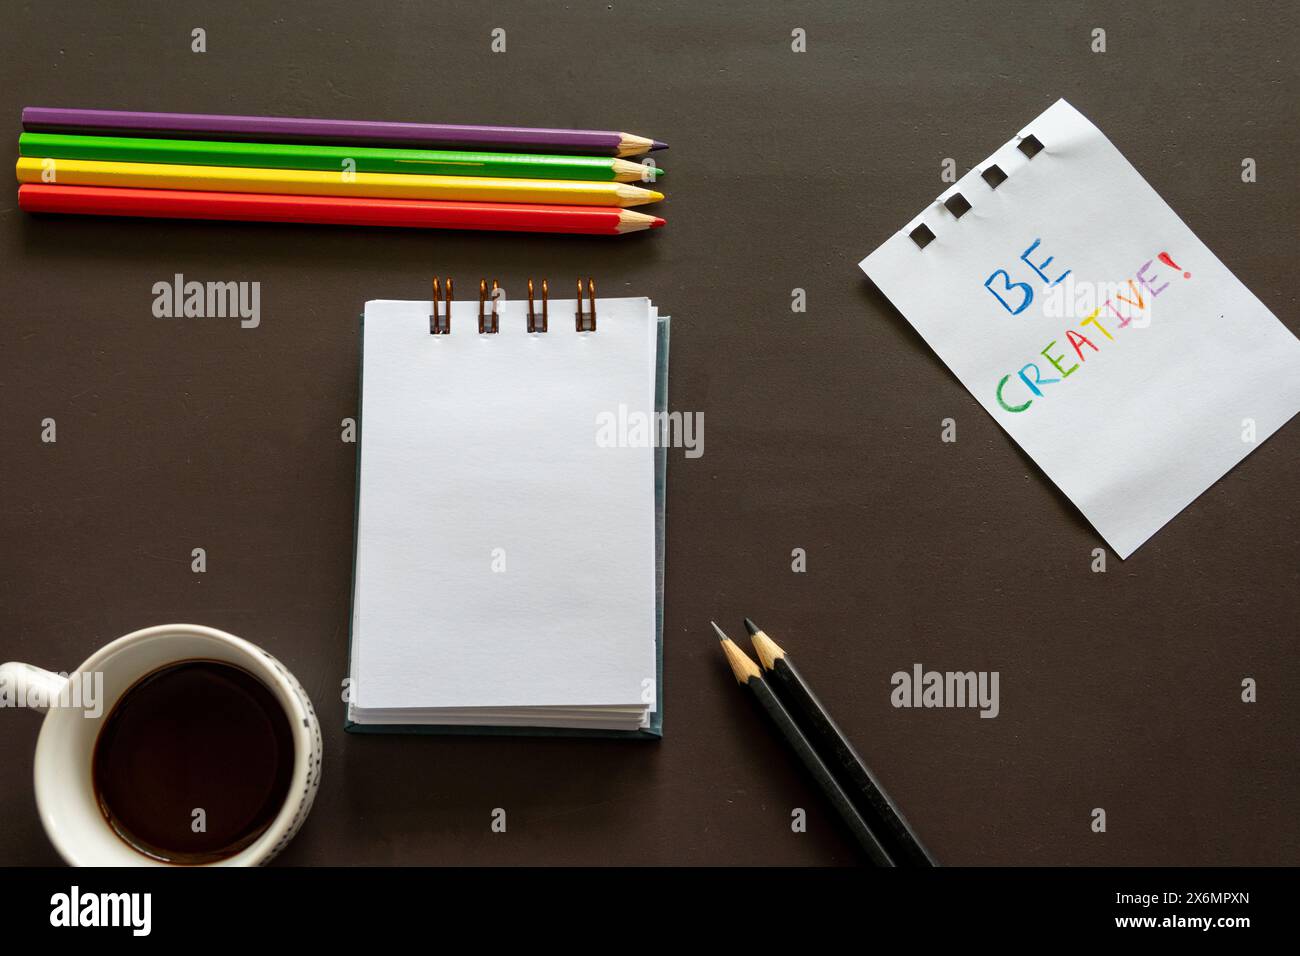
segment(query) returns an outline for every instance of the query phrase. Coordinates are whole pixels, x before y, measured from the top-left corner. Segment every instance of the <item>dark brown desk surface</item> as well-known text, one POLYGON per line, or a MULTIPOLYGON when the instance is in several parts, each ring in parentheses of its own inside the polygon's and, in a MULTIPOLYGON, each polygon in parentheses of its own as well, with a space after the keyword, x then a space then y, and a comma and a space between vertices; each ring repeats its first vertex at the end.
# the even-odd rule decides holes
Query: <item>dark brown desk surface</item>
MULTIPOLYGON (((1297 529, 1300 428, 1293 421, 1128 560, 1089 571, 1098 537, 865 280, 855 263, 940 191, 944 157, 965 172, 1061 95, 1092 118, 1222 260, 1295 331, 1298 10, 1289 4, 1132 4, 682 3, 582 4, 317 3, 312 12, 179 3, 124 16, 99 3, 11 4, 0 47, 0 109, 15 144, 23 104, 619 128, 667 139, 665 231, 621 240, 25 216, 11 193, 0 214, 0 475, 0 657, 68 670, 103 642, 144 625, 183 620, 221 627, 266 646, 300 676, 327 724, 324 782, 311 817, 283 864, 846 864, 858 859, 819 798, 731 681, 707 625, 712 617, 738 633, 746 613, 786 643, 939 858, 949 864, 1300 863, 1297 529), (596 275, 603 295, 646 294, 673 317, 671 407, 705 414, 705 456, 669 461, 665 737, 661 743, 346 736, 340 699, 350 582, 356 446, 339 441, 340 420, 357 413, 358 315, 366 298, 426 298, 435 270, 469 288, 485 275, 521 296, 526 277, 596 275), (1001 672, 1001 714, 891 708, 889 674, 912 666, 1001 672), (152 317, 152 283, 173 277, 262 282, 262 325, 152 317), (791 808, 808 809, 809 833, 790 832, 791 808), (190 52, 191 28, 206 28, 208 53, 190 52), (43 418, 57 419, 57 445, 38 440, 43 418), (1242 157, 1258 161, 1258 183, 1241 183, 1242 157), (494 807, 508 810, 508 833, 489 831, 494 807), (1258 681, 1258 703, 1240 702, 1242 678, 1258 681), (190 572, 193 547, 207 549, 208 572, 190 572), (1108 53, 1090 52, 1092 28, 1106 29, 1108 53), (1090 832, 1092 808, 1108 811, 1107 833, 1090 832), (794 287, 807 290, 808 313, 791 314, 794 287), (507 53, 488 52, 495 27, 506 29, 507 53), (957 419, 958 442, 939 441, 945 417, 957 419), (807 573, 791 573, 794 547, 807 549, 807 573), (807 30, 807 53, 790 51, 795 27, 807 30)), ((29 777, 38 718, 15 712, 0 726, 0 864, 57 863, 38 821, 29 777)))

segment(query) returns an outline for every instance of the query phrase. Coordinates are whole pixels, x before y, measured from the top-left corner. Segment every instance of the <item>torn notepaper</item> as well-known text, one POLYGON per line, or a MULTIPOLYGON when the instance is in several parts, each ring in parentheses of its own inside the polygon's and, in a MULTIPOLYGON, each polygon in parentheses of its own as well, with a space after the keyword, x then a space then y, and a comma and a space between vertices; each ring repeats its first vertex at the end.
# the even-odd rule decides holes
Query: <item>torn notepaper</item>
POLYGON ((1096 127, 1062 99, 972 171, 859 264, 985 408, 1076 505, 1123 559, 1300 410, 1300 341, 1211 253, 1096 127))

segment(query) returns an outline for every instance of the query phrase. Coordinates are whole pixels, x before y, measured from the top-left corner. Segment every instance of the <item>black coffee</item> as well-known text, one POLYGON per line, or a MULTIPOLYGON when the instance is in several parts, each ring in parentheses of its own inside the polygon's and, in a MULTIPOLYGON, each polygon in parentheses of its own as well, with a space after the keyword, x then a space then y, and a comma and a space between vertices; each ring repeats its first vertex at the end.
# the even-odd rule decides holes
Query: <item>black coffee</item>
POLYGON ((150 857, 174 863, 201 864, 234 855, 257 839, 276 817, 288 796, 294 760, 293 738, 289 718, 271 691, 256 676, 232 664, 194 659, 161 668, 139 680, 119 700, 101 727, 94 751, 92 774, 97 801, 106 819, 126 843, 150 857))

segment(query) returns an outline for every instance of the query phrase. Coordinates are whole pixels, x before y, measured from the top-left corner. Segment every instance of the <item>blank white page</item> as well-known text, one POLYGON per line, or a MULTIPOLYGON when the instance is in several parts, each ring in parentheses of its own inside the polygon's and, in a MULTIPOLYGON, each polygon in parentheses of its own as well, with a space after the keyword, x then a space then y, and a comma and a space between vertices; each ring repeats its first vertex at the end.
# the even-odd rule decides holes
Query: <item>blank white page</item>
POLYGON ((352 703, 361 709, 395 708, 643 705, 643 688, 655 679, 655 534, 653 446, 613 447, 598 438, 603 414, 653 415, 656 327, 647 298, 598 299, 598 332, 575 332, 573 299, 551 301, 548 333, 527 334, 524 302, 502 303, 499 334, 477 332, 477 301, 453 302, 451 335, 430 335, 428 301, 370 301, 364 315, 359 487, 352 648, 352 703))

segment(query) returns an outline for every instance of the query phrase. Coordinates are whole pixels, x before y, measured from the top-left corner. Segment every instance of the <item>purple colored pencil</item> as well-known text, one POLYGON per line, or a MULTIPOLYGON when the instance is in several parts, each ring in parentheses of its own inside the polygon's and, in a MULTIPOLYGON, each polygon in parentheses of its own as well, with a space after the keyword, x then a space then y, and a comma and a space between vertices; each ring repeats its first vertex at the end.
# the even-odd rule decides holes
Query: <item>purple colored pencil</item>
POLYGON ((97 133, 159 137, 183 134, 206 139, 345 143, 433 148, 573 153, 618 156, 635 155, 667 146, 662 142, 622 132, 497 126, 485 126, 253 116, 25 107, 22 112, 23 128, 28 131, 97 133))

